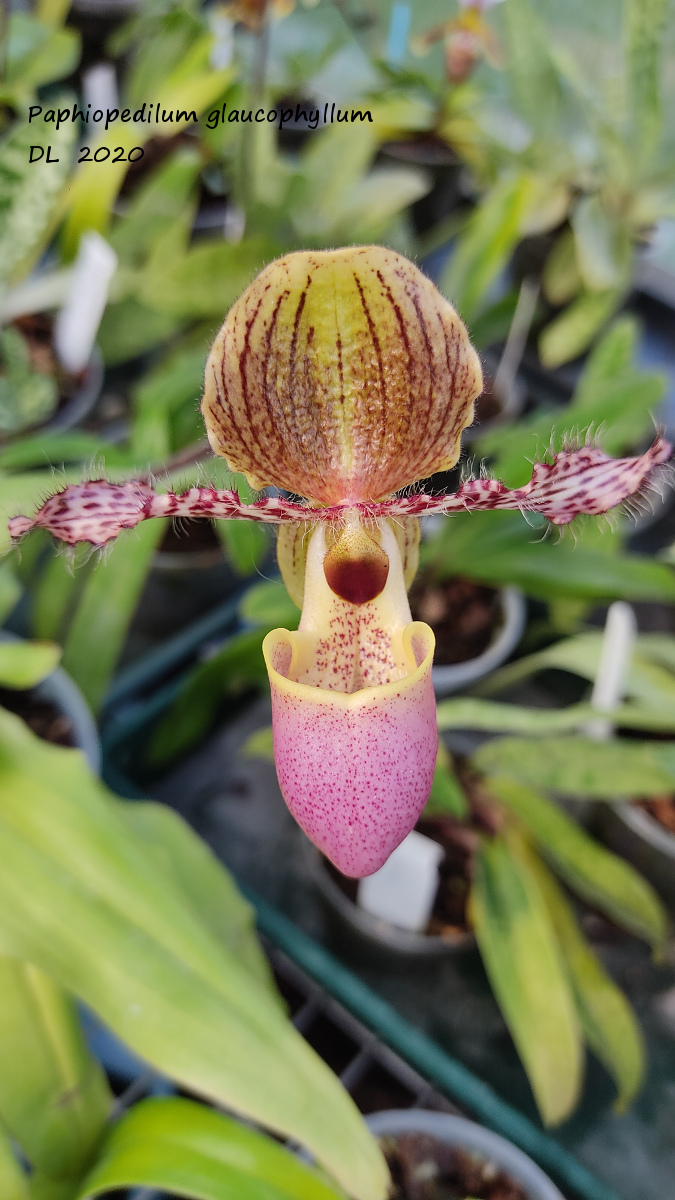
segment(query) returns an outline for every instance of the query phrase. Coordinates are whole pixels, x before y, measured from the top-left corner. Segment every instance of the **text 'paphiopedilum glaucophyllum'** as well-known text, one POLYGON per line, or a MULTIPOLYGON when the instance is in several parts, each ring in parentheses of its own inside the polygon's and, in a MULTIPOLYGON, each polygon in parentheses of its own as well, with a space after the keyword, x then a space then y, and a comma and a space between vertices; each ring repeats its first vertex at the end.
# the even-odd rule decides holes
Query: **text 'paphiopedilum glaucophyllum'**
POLYGON ((146 481, 92 481, 68 487, 45 502, 34 518, 14 517, 10 526, 15 538, 40 525, 65 542, 104 545, 122 531, 154 516, 239 518, 279 524, 278 559, 284 582, 303 612, 297 633, 281 629, 268 634, 263 647, 271 685, 276 766, 285 801, 307 834, 344 874, 359 878, 377 870, 414 825, 429 795, 438 746, 431 671, 435 637, 428 625, 412 621, 406 594, 417 568, 420 515, 507 508, 540 513, 562 526, 579 514, 602 514, 640 489, 671 451, 660 438, 640 458, 612 459, 593 446, 565 451, 534 467, 531 482, 515 491, 492 479, 470 480, 450 495, 396 494, 458 461, 461 431, 473 420, 473 402, 483 389, 479 360, 455 311, 412 263, 385 248, 357 247, 335 251, 293 253, 266 268, 232 307, 207 361, 203 412, 212 448, 256 488, 272 485, 306 499, 302 502, 268 497, 246 506, 234 491, 195 486, 182 494, 158 494, 146 481))

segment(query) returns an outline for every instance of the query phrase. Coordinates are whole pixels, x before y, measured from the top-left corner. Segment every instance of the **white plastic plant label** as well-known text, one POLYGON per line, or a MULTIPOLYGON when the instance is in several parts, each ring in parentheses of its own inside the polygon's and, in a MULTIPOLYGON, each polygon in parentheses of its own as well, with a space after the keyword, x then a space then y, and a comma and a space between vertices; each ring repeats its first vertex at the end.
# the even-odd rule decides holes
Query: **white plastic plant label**
MULTIPOLYGON (((117 110, 119 106, 119 101, 115 66, 109 62, 101 62, 94 65, 84 72, 82 80, 84 107, 85 114, 90 108, 92 113, 100 109, 104 112, 117 110)), ((93 127, 94 131, 98 129, 97 125, 93 127)))
POLYGON ((76 375, 85 368, 90 358, 100 323, 107 301, 110 284, 117 266, 117 256, 111 247, 98 233, 91 231, 82 236, 77 256, 72 273, 67 299, 57 315, 54 333, 54 344, 59 363, 70 373, 76 375))
MULTIPOLYGON (((601 712, 610 712, 620 704, 624 696, 625 686, 637 632, 636 618, 632 608, 627 602, 617 601, 610 605, 608 609, 598 669, 595 680, 591 700, 591 707, 601 712)), ((612 736, 612 725, 607 717, 598 717, 587 723, 586 734, 595 740, 606 740, 612 736)))
POLYGON ((419 932, 426 927, 432 910, 438 886, 438 869, 444 854, 443 848, 434 841, 413 830, 393 852, 383 867, 373 874, 360 880, 357 895, 357 902, 364 910, 401 928, 419 932))

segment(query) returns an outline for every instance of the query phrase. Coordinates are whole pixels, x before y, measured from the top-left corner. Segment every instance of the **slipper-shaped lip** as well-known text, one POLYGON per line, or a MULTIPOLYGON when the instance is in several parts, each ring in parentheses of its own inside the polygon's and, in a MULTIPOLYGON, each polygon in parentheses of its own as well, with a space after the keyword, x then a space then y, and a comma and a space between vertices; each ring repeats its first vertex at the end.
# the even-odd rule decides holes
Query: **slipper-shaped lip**
POLYGON ((275 758, 281 790, 291 812, 309 837, 344 875, 359 878, 377 871, 414 826, 428 798, 436 759, 437 741, 435 702, 431 673, 435 636, 423 622, 410 622, 401 633, 404 652, 412 670, 401 679, 347 694, 296 682, 288 678, 299 658, 298 639, 303 636, 280 628, 268 634, 262 646, 271 683, 275 758))

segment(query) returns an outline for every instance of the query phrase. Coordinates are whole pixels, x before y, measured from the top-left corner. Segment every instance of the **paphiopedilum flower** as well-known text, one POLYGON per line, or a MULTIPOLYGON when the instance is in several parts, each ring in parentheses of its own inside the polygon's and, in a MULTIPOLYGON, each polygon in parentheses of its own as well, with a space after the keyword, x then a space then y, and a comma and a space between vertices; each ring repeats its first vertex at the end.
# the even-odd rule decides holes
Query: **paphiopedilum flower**
POLYGON ((148 482, 98 480, 70 486, 50 498, 33 518, 15 517, 10 526, 15 538, 40 525, 67 543, 86 541, 101 547, 123 530, 154 516, 242 518, 280 525, 277 555, 285 584, 303 610, 298 631, 272 631, 263 645, 271 685, 275 756, 281 789, 293 814, 314 842, 345 874, 358 877, 374 872, 412 828, 429 795, 438 746, 431 672, 434 638, 428 625, 412 621, 406 593, 417 567, 420 515, 505 508, 540 513, 559 526, 581 513, 602 514, 641 488, 671 449, 659 438, 642 457, 614 460, 592 445, 565 451, 534 467, 531 482, 515 491, 487 477, 465 482, 456 493, 436 495, 404 489, 457 463, 461 431, 472 421, 474 400, 482 389, 481 367, 457 313, 413 263, 380 247, 292 253, 267 267, 233 306, 214 344, 207 363, 203 411, 212 448, 257 489, 272 485, 305 499, 269 497, 244 505, 235 491, 196 486, 181 494, 158 494, 148 482))
POLYGON ((447 76, 450 82, 456 84, 464 82, 470 75, 480 60, 484 58, 494 66, 498 66, 500 61, 499 45, 493 31, 482 15, 485 11, 497 6, 502 0, 459 0, 460 12, 458 16, 435 26, 412 40, 411 47, 414 54, 424 55, 439 41, 443 42, 447 76))

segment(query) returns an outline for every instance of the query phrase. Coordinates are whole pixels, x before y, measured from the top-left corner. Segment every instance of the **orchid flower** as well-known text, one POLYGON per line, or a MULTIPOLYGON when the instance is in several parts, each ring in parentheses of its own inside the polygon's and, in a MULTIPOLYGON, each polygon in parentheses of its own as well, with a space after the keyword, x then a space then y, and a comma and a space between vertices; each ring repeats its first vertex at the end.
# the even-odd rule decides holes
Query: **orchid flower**
POLYGON ((458 16, 437 25, 412 40, 411 49, 415 55, 425 55, 438 40, 443 42, 447 76, 452 84, 463 83, 469 76, 482 57, 494 66, 500 66, 500 54, 498 42, 493 31, 482 15, 486 11, 498 5, 502 0, 459 0, 460 12, 458 16))
POLYGON ((273 485, 305 500, 266 497, 246 506, 235 491, 195 486, 181 494, 157 494, 148 482, 96 480, 70 486, 48 499, 33 518, 15 517, 9 524, 14 538, 41 526, 66 543, 85 541, 100 546, 152 516, 241 518, 279 525, 278 560, 286 587, 303 611, 297 633, 280 628, 267 635, 263 647, 271 687, 275 756, 280 786, 288 806, 306 833, 345 875, 361 877, 377 870, 413 827, 429 795, 438 747, 431 671, 435 636, 426 624, 412 620, 407 595, 417 565, 420 515, 511 508, 540 514, 563 526, 580 513, 602 514, 640 489, 671 451, 660 438, 641 457, 613 460, 593 445, 565 451, 534 467, 531 482, 515 491, 488 477, 465 482, 456 493, 435 495, 409 489, 416 482, 457 463, 462 430, 473 420, 473 402, 483 389, 479 359, 455 310, 412 263, 388 249, 361 246, 334 251, 293 253, 269 265, 233 305, 208 357, 202 408, 212 448, 257 489, 273 485))

